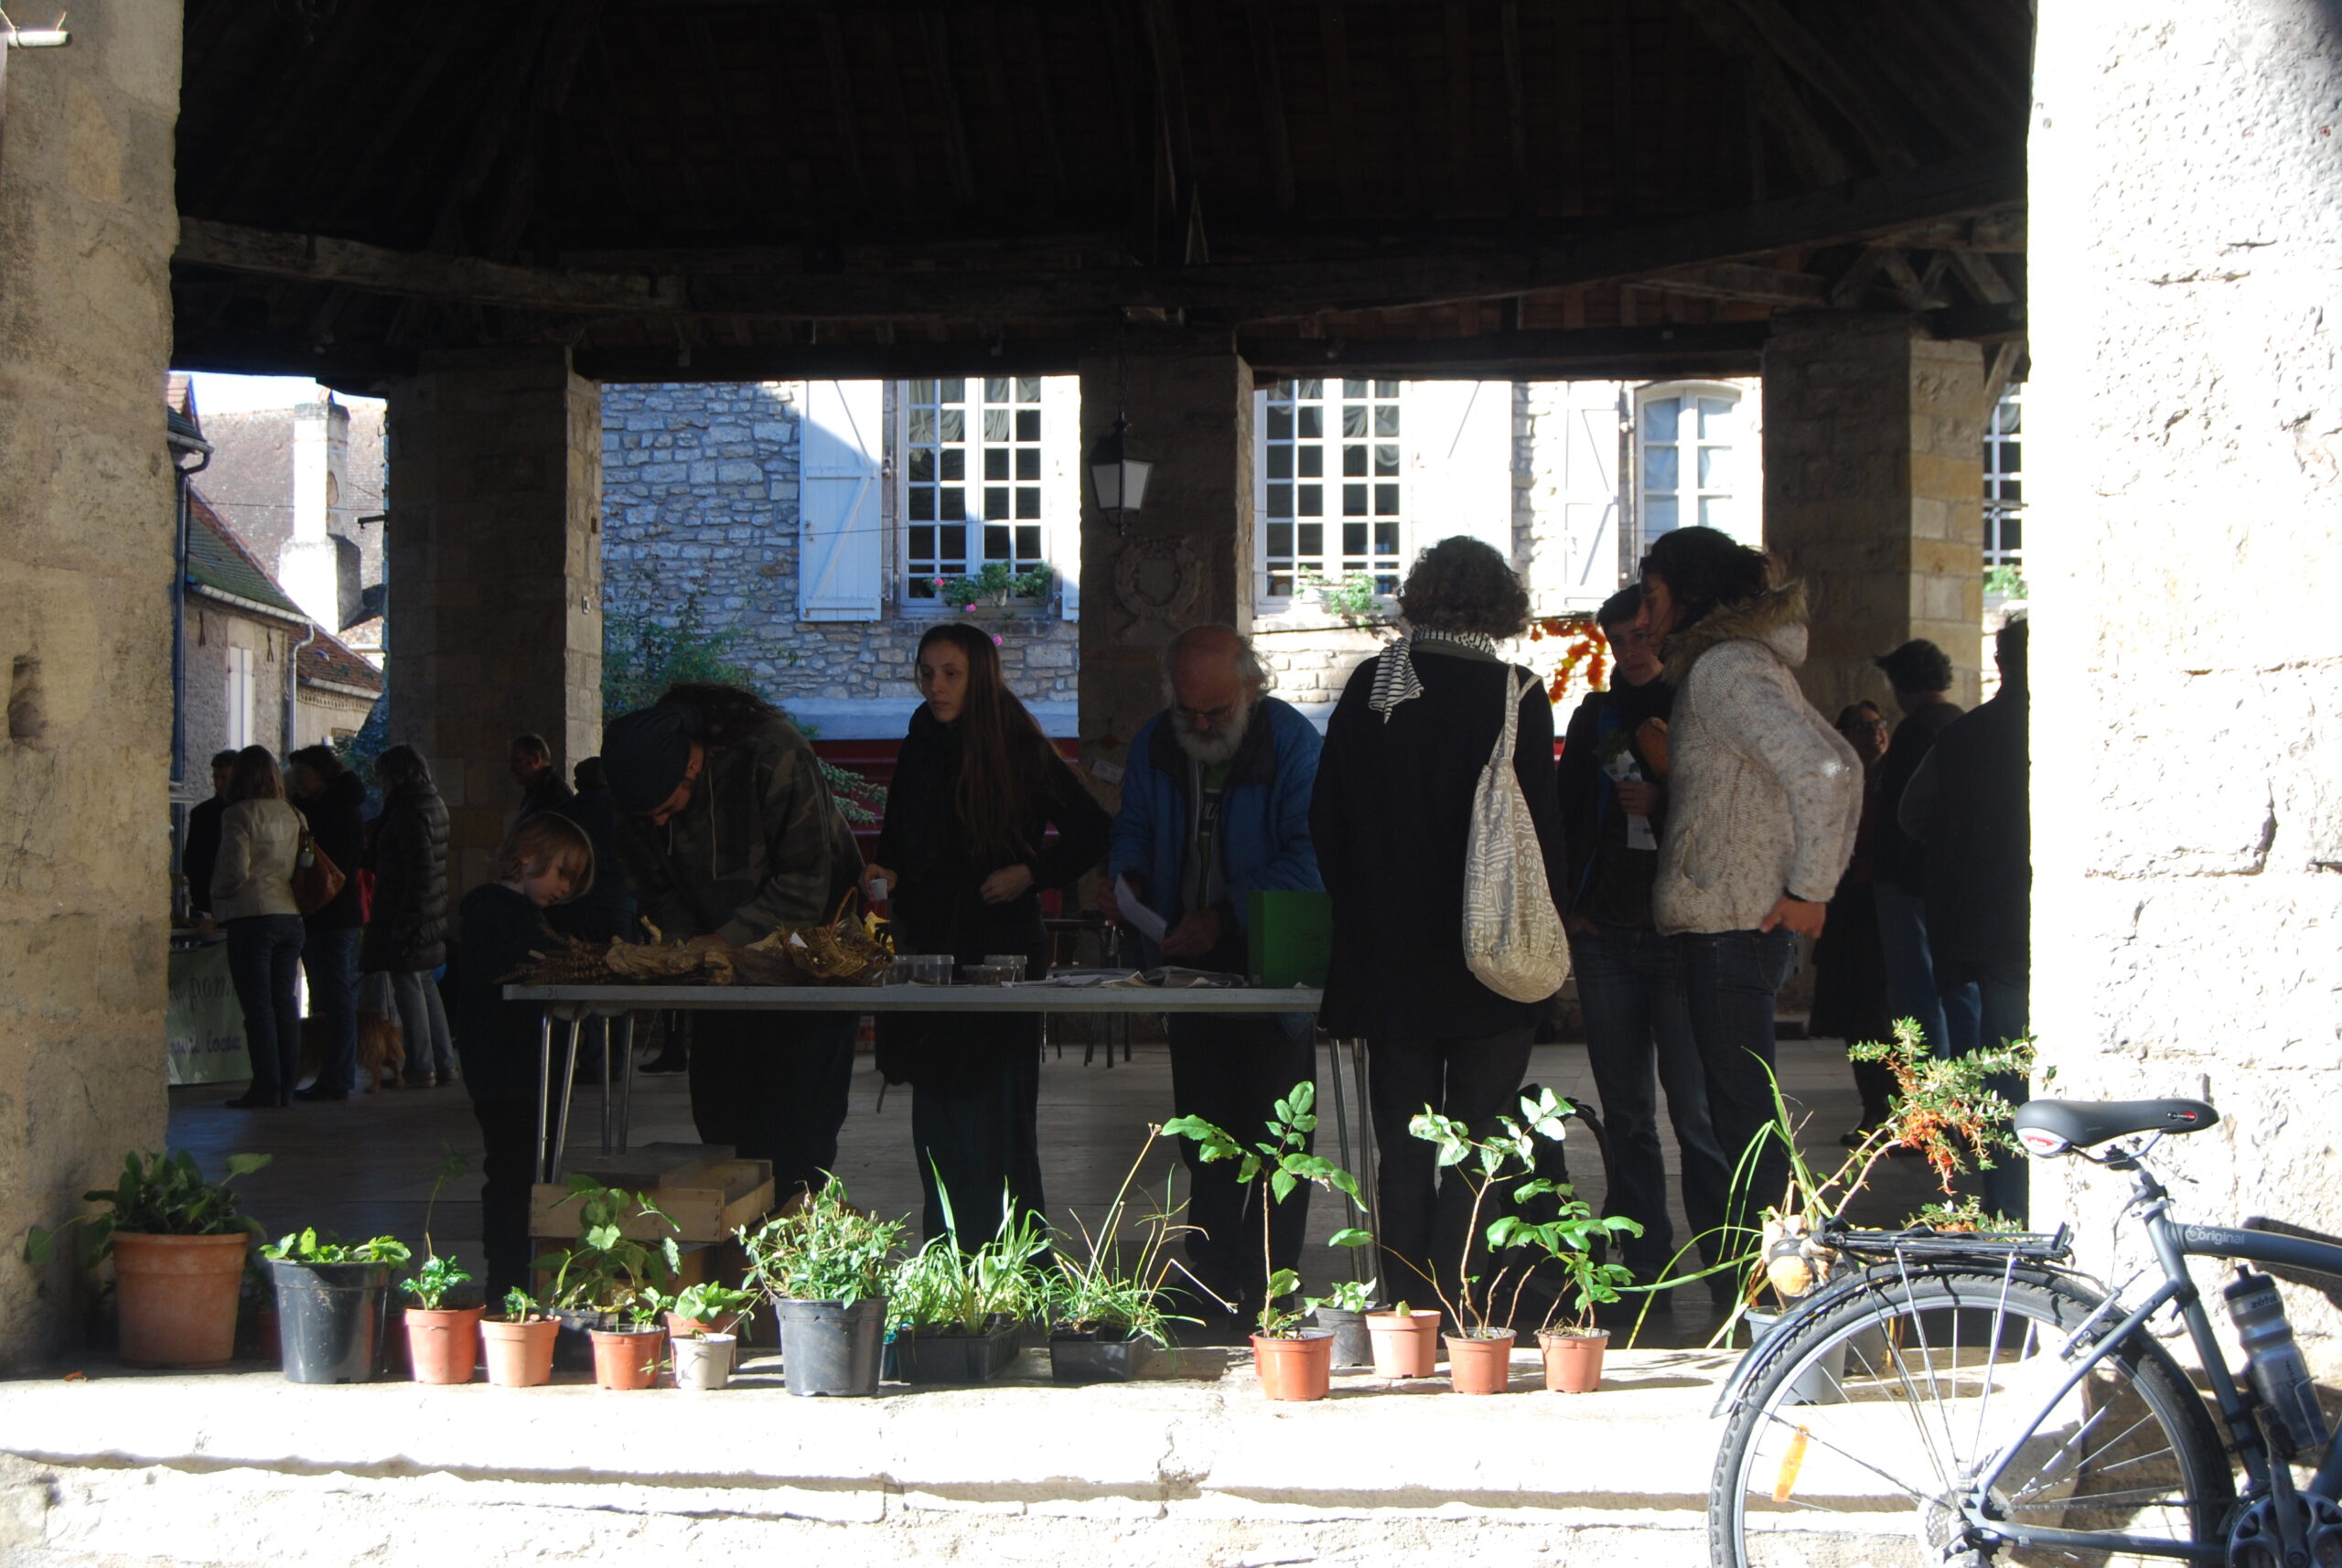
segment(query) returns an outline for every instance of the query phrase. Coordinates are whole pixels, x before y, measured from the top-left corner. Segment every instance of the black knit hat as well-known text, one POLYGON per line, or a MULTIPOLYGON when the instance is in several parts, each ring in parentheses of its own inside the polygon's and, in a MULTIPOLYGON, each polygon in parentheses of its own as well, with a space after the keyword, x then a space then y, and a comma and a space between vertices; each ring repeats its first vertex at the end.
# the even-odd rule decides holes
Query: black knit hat
POLYGON ((649 814, 668 800, 686 779, 693 741, 703 732, 704 721, 698 708, 668 703, 624 715, 606 728, 601 757, 607 782, 619 808, 632 814, 649 814))

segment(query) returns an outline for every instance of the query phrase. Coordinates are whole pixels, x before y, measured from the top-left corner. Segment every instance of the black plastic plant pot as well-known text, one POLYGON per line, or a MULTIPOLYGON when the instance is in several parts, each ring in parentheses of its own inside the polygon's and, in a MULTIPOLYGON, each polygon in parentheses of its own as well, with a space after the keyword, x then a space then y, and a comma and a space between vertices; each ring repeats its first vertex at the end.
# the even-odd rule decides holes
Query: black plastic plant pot
POLYGON ((790 1392, 802 1396, 876 1396, 885 1356, 886 1311, 883 1296, 852 1303, 785 1301, 776 1305, 786 1383, 790 1392))
POLYGON ((358 1383, 371 1380, 381 1363, 391 1270, 386 1263, 312 1264, 273 1260, 285 1376, 289 1382, 310 1384, 358 1383))
POLYGON ((1373 1362, 1371 1337, 1361 1313, 1320 1305, 1313 1311, 1314 1319, 1319 1326, 1333 1331, 1331 1366, 1338 1368, 1370 1367, 1373 1362))
POLYGON ((893 1343, 897 1377, 910 1384, 978 1384, 994 1380, 1014 1365, 1019 1351, 1019 1327, 1009 1321, 972 1334, 956 1327, 920 1326, 899 1331, 893 1343))
POLYGON ((1052 1380, 1061 1384, 1080 1384, 1133 1381, 1140 1378, 1152 1361, 1155 1348, 1151 1341, 1142 1338, 1101 1337, 1093 1335, 1069 1334, 1062 1331, 1053 1333, 1050 1341, 1052 1380))
POLYGON ((548 1314, 561 1326, 555 1340, 553 1366, 555 1370, 592 1375, 596 1369, 591 1330, 617 1327, 616 1315, 601 1311, 555 1308, 548 1314))

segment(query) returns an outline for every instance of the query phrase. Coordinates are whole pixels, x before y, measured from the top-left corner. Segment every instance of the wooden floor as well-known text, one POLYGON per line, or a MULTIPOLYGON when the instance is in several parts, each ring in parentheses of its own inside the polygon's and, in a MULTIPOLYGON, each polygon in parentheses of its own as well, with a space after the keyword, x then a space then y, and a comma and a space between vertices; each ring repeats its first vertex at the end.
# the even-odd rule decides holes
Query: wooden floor
MULTIPOLYGON (((467 1161, 429 1216, 438 1251, 478 1263, 477 1131, 464 1089, 403 1090, 265 1112, 225 1110, 240 1085, 211 1085, 171 1090, 170 1144, 193 1150, 207 1170, 216 1170, 229 1152, 271 1152, 273 1165, 242 1180, 246 1208, 274 1233, 312 1225, 350 1238, 392 1233, 420 1251, 434 1170, 450 1148, 467 1161)), ((1106 1067, 1102 1047, 1088 1066, 1078 1044, 1046 1058, 1039 1106, 1045 1179, 1052 1219, 1097 1215, 1133 1163, 1145 1148, 1144 1177, 1160 1192, 1176 1160, 1169 1143, 1147 1145, 1146 1126, 1170 1116, 1168 1058, 1162 1045, 1137 1044, 1131 1061, 1106 1067)), ((882 1213, 917 1215, 920 1197, 909 1148, 910 1092, 900 1086, 885 1091, 867 1051, 859 1058, 851 1111, 842 1133, 838 1167, 856 1202, 882 1213)), ((1778 1059, 1785 1092, 1806 1117, 1805 1136, 1816 1159, 1834 1167, 1837 1134, 1854 1122, 1858 1101, 1838 1042, 1783 1040, 1778 1059)), ((682 1076, 637 1074, 632 1141, 695 1142, 682 1076)), ((1706 1294, 1696 1286, 1671 1293, 1643 1324, 1639 1344, 1660 1347, 1704 1342, 1716 1322, 1706 1294)), ((1920 1161, 1884 1161, 1860 1217, 1896 1222, 1930 1196, 1920 1161)), ((1530 1077, 1567 1098, 1594 1099, 1583 1045, 1538 1047, 1530 1077)), ((577 1090, 573 1148, 597 1146, 596 1091, 577 1090)), ((1304 1256, 1304 1275, 1316 1284, 1346 1269, 1348 1255, 1313 1245, 1304 1256)), ((1320 1051, 1321 1152, 1329 1153, 1334 1122, 1330 1052, 1320 1051)), ((1347 1221, 1340 1203, 1320 1195, 1311 1208, 1313 1240, 1347 1221)), ((1573 1160, 1573 1175, 1599 1210, 1600 1182, 1593 1161, 1573 1160)), ((1670 1193, 1679 1241, 1690 1236, 1678 1193, 1670 1193)), ((1663 1131, 1671 1177, 1677 1159, 1663 1131)))

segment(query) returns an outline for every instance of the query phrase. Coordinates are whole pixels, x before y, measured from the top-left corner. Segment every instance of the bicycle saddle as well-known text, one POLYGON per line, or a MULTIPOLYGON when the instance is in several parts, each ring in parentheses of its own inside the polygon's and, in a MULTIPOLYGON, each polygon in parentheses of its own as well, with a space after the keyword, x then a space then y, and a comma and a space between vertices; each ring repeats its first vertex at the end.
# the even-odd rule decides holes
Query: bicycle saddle
POLYGON ((2168 1099, 2118 1101, 2071 1101, 2035 1100, 2016 1108, 2012 1123, 2019 1141, 2030 1154, 2044 1157, 2062 1155, 2074 1148, 2092 1146, 2118 1137, 2148 1133, 2186 1133, 2211 1126, 2218 1121, 2218 1113, 2211 1105, 2192 1100, 2168 1099))

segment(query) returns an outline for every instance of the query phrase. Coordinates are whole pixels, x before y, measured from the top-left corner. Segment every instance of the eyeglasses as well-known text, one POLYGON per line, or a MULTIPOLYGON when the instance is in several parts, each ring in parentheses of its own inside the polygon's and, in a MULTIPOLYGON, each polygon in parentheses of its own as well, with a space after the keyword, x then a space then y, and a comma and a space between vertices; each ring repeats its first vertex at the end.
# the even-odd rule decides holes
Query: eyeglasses
POLYGON ((1238 713, 1238 704, 1230 703, 1204 711, 1175 703, 1171 711, 1179 720, 1191 725, 1200 724, 1206 727, 1218 728, 1230 722, 1238 713))

